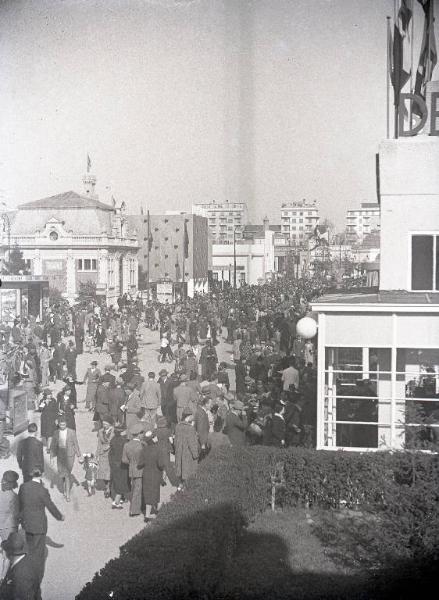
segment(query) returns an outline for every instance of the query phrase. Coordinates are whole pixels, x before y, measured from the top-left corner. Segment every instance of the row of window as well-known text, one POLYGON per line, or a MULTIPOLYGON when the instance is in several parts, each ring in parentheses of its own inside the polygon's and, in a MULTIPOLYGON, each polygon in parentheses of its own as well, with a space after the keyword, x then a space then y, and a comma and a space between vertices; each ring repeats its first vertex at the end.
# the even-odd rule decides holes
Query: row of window
POLYGON ((83 271, 91 272, 96 271, 97 271, 97 259, 78 259, 77 262, 77 270, 82 272, 83 271))

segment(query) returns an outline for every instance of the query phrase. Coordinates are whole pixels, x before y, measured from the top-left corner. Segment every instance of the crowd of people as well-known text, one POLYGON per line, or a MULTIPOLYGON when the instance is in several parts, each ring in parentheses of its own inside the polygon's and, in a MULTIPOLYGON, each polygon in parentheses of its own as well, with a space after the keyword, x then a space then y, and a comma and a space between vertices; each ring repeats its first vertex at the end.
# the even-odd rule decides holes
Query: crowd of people
MULTIPOLYGON (((316 397, 314 343, 297 337, 295 327, 298 319, 306 314, 310 300, 322 292, 325 284, 317 280, 283 280, 256 287, 247 286, 182 300, 171 305, 122 296, 117 307, 104 307, 95 302, 69 307, 61 303, 52 307, 42 322, 31 318, 0 325, 3 369, 16 385, 20 384, 27 390, 28 408, 40 412, 40 430, 35 422, 29 423, 27 436, 17 447, 17 463, 23 479, 18 496, 14 490, 20 477, 16 471, 5 471, 0 496, 0 535, 5 553, 10 558, 9 575, 20 550, 29 564, 34 563, 36 574, 20 579, 38 591, 44 571, 44 545, 40 538, 47 532, 46 508, 57 519, 64 518, 41 481, 47 464, 44 454, 54 463, 65 501, 70 502, 72 484, 79 483, 73 474, 74 460, 79 459, 83 472, 84 495, 93 496, 101 490, 114 510, 123 510, 126 504, 131 518, 143 514, 145 522, 154 519, 160 507, 160 489, 167 481, 179 491, 196 471, 200 461, 219 446, 262 444, 280 446, 314 444, 316 397), (90 414, 90 425, 96 433, 96 447, 82 453, 76 433, 76 412, 80 403, 90 414), (157 339, 157 363, 144 368, 138 356, 142 327, 148 327, 157 339), (92 359, 85 373, 77 373, 77 356, 89 353, 92 359), (229 344, 220 352, 222 360, 217 357, 220 341, 229 344), (26 545, 19 533, 20 526, 26 534, 26 545), (32 532, 34 516, 40 524, 32 532), (79 400, 77 386, 85 387, 79 400), (109 363, 101 367, 102 358, 109 363)), ((0 456, 9 456, 9 441, 5 433, 6 406, 0 407, 0 456)))

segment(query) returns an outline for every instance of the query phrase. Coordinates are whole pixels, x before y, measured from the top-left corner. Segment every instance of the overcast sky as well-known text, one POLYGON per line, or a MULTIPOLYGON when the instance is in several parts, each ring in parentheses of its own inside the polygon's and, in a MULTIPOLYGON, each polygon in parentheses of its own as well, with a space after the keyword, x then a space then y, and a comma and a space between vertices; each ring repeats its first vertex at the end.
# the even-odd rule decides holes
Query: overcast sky
MULTIPOLYGON (((252 218, 260 220, 266 213, 272 222, 280 222, 280 203, 303 198, 318 200, 323 215, 343 226, 346 208, 359 206, 362 201, 375 201, 375 153, 386 132, 386 14, 394 14, 392 0, 36 0, 0 0, 0 186, 4 199, 11 206, 72 189, 81 192, 87 152, 91 155, 93 173, 97 175, 100 199, 109 201, 112 194, 135 212, 142 206, 155 212, 166 209, 190 210, 192 202, 247 200, 252 218)), ((418 36, 423 22, 419 19, 415 24, 418 36)))

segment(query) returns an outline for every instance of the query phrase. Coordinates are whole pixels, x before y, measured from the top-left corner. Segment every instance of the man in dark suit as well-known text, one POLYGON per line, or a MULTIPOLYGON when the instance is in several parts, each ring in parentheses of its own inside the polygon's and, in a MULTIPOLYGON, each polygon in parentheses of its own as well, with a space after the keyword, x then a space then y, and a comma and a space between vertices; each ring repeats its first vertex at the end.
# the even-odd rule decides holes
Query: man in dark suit
POLYGON ((168 376, 168 371, 165 369, 160 369, 159 375, 158 382, 160 386, 161 398, 161 407, 162 415, 166 417, 169 426, 171 422, 170 417, 170 409, 173 403, 173 384, 171 380, 168 376))
POLYGON ((45 553, 45 543, 48 524, 47 520, 46 509, 58 520, 63 521, 64 517, 55 505, 51 499, 48 491, 43 485, 41 478, 42 472, 38 469, 34 469, 31 473, 32 479, 20 485, 19 494, 20 519, 24 530, 26 534, 26 539, 30 554, 34 557, 40 583, 41 583, 44 573, 45 553))
POLYGON ((44 471, 44 451, 42 442, 36 438, 37 430, 37 425, 31 422, 28 426, 28 436, 19 443, 17 450, 17 461, 23 475, 23 479, 25 482, 30 480, 32 471, 37 468, 43 473, 44 471))
POLYGON ((207 448, 209 429, 209 421, 207 411, 210 409, 211 401, 210 397, 203 396, 200 401, 195 413, 194 424, 195 429, 198 435, 199 442, 201 449, 200 456, 200 460, 206 456, 207 452, 207 448))
POLYGON ((21 535, 16 532, 12 532, 7 539, 2 542, 1 546, 7 557, 10 562, 8 570, 0 586, 0 597, 3 600, 41 600, 40 582, 37 568, 33 557, 27 551, 25 543, 21 535))
POLYGON ((282 401, 276 402, 274 412, 271 422, 271 445, 279 447, 285 447, 285 441, 286 427, 284 413, 285 415, 285 403, 282 401))
POLYGON ((225 427, 225 432, 228 436, 230 441, 233 446, 244 446, 246 443, 246 432, 248 423, 244 404, 238 400, 233 403, 229 412, 227 413, 225 427))

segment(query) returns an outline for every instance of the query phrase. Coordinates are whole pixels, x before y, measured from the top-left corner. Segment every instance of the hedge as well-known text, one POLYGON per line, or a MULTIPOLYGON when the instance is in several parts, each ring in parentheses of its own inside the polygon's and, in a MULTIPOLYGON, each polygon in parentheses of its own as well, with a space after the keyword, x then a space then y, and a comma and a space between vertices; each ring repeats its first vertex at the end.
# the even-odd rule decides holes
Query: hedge
POLYGON ((429 455, 412 455, 405 453, 368 453, 330 452, 301 449, 280 450, 266 447, 220 449, 212 453, 200 465, 196 475, 189 481, 186 491, 176 493, 170 502, 163 506, 157 519, 121 547, 119 558, 110 561, 78 595, 77 600, 100 600, 106 598, 129 600, 185 598, 215 598, 221 589, 221 582, 234 553, 244 527, 269 504, 271 486, 270 475, 276 465, 283 465, 284 481, 282 503, 287 506, 311 505, 326 508, 344 506, 361 508, 379 517, 367 523, 370 541, 384 555, 405 559, 437 556, 439 545, 439 470, 437 457, 429 455))

